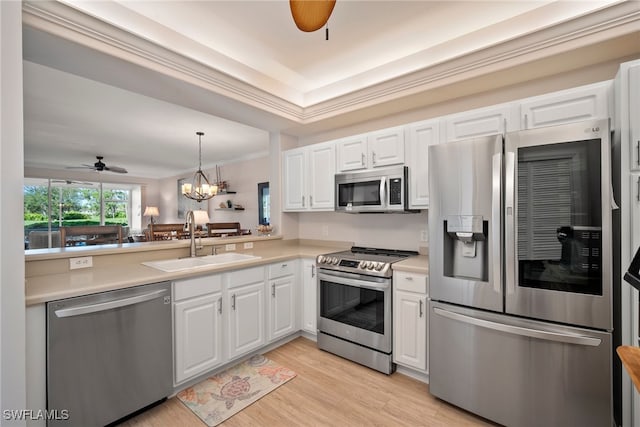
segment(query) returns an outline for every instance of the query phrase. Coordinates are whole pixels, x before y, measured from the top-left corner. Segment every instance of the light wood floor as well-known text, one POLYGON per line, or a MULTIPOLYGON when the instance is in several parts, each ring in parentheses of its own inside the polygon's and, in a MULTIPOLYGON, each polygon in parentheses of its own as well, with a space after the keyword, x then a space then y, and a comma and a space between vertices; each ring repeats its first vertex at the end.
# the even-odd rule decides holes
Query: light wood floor
MULTIPOLYGON (((300 337, 264 355, 268 358, 295 371, 296 377, 219 425, 226 427, 247 426, 430 426, 438 427, 465 426, 492 426, 493 424, 435 398, 429 394, 427 385, 401 374, 386 375, 331 354, 317 349, 315 342, 300 337)), ((204 427, 204 423, 175 397, 125 422, 122 426, 131 427, 161 427, 165 426, 204 427)))

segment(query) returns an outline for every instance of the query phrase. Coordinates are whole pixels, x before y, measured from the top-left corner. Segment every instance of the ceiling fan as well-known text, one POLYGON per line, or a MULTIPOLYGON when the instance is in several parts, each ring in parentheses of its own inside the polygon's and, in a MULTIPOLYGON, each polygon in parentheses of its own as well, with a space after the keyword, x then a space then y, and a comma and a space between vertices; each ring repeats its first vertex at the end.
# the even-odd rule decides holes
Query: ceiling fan
POLYGON ((116 173, 128 173, 128 171, 124 168, 116 166, 108 166, 102 162, 103 156, 96 156, 98 161, 92 165, 84 164, 78 167, 67 167, 67 169, 82 169, 86 168, 97 171, 101 172, 102 171, 108 171, 116 173))

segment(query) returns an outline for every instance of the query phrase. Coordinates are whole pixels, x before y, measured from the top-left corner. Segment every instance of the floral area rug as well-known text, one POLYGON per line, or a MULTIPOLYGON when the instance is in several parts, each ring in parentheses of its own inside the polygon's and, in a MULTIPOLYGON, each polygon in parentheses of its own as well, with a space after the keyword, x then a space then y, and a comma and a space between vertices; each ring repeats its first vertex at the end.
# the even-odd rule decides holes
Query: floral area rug
POLYGON ((296 376, 295 372, 279 365, 261 355, 256 355, 247 360, 178 393, 177 397, 192 411, 209 426, 214 426, 222 422, 296 376))

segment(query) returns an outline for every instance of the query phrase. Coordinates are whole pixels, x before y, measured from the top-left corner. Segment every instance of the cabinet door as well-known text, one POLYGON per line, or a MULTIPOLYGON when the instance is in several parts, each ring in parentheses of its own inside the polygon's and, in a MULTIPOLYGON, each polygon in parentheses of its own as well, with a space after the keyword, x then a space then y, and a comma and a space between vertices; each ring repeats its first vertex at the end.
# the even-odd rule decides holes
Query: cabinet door
POLYGON ((314 259, 303 259, 303 293, 303 328, 305 331, 315 335, 317 334, 317 288, 316 267, 314 259))
POLYGON ((381 167, 399 164, 404 164, 405 160, 405 150, 404 127, 397 127, 374 132, 368 135, 369 167, 381 167))
POLYGON ((640 247, 640 173, 632 173, 630 176, 630 185, 631 197, 630 201, 631 207, 631 256, 633 257, 638 247, 640 247))
POLYGON ((427 369, 427 314, 426 295, 402 291, 394 291, 394 306, 393 310, 394 324, 394 341, 393 356, 396 363, 418 369, 424 371, 427 369))
POLYGON ((630 148, 632 151, 630 157, 631 161, 630 170, 640 170, 640 65, 639 65, 629 69, 629 108, 630 144, 630 148))
POLYGON ((309 160, 309 192, 309 208, 312 210, 318 210, 333 211, 335 205, 334 196, 335 192, 334 183, 335 165, 336 161, 335 154, 335 143, 328 143, 326 144, 318 144, 310 146, 308 154, 309 160))
POLYGON ((337 156, 337 167, 340 172, 344 171, 364 169, 368 168, 367 157, 367 138, 365 134, 353 137, 347 138, 336 142, 337 156))
POLYGON ((586 86, 560 92, 550 95, 545 95, 525 100, 520 104, 521 112, 521 128, 526 129, 563 124, 596 118, 608 118, 608 91, 609 83, 599 84, 586 86))
POLYGON ((230 359, 234 358, 248 352, 261 346, 265 343, 265 330, 264 326, 265 318, 265 313, 264 282, 261 282, 236 288, 229 291, 229 341, 228 350, 230 359))
POLYGON ((306 161, 306 151, 302 149, 295 149, 283 152, 283 211, 298 211, 306 209, 307 203, 305 199, 306 183, 305 175, 306 161))
POLYGON ((409 126, 407 130, 408 149, 409 183, 410 194, 409 205, 410 209, 426 209, 429 205, 428 157, 428 152, 429 146, 439 143, 439 127, 440 123, 437 119, 424 122, 418 123, 409 126))
POLYGON ((296 330, 295 325, 295 305, 294 276, 288 276, 280 279, 269 281, 269 287, 270 295, 269 302, 269 340, 271 341, 285 336, 292 333, 296 330))
POLYGON ((222 329, 221 325, 222 297, 221 292, 182 301, 174 304, 174 314, 175 376, 175 384, 179 383, 209 370, 222 363, 222 329))
POLYGON ((517 130, 517 108, 510 104, 504 104, 493 107, 470 111, 445 117, 444 121, 445 135, 441 135, 443 141, 452 141, 498 134, 502 134, 508 131, 517 130))

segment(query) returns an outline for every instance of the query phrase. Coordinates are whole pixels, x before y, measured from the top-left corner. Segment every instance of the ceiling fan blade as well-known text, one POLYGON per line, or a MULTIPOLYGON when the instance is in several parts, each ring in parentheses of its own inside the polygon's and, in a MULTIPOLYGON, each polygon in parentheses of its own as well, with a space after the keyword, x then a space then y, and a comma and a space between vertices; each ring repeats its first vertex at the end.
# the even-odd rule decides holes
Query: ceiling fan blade
POLYGON ((105 166, 104 169, 105 170, 112 172, 119 173, 128 173, 128 171, 124 168, 116 166, 105 166))

